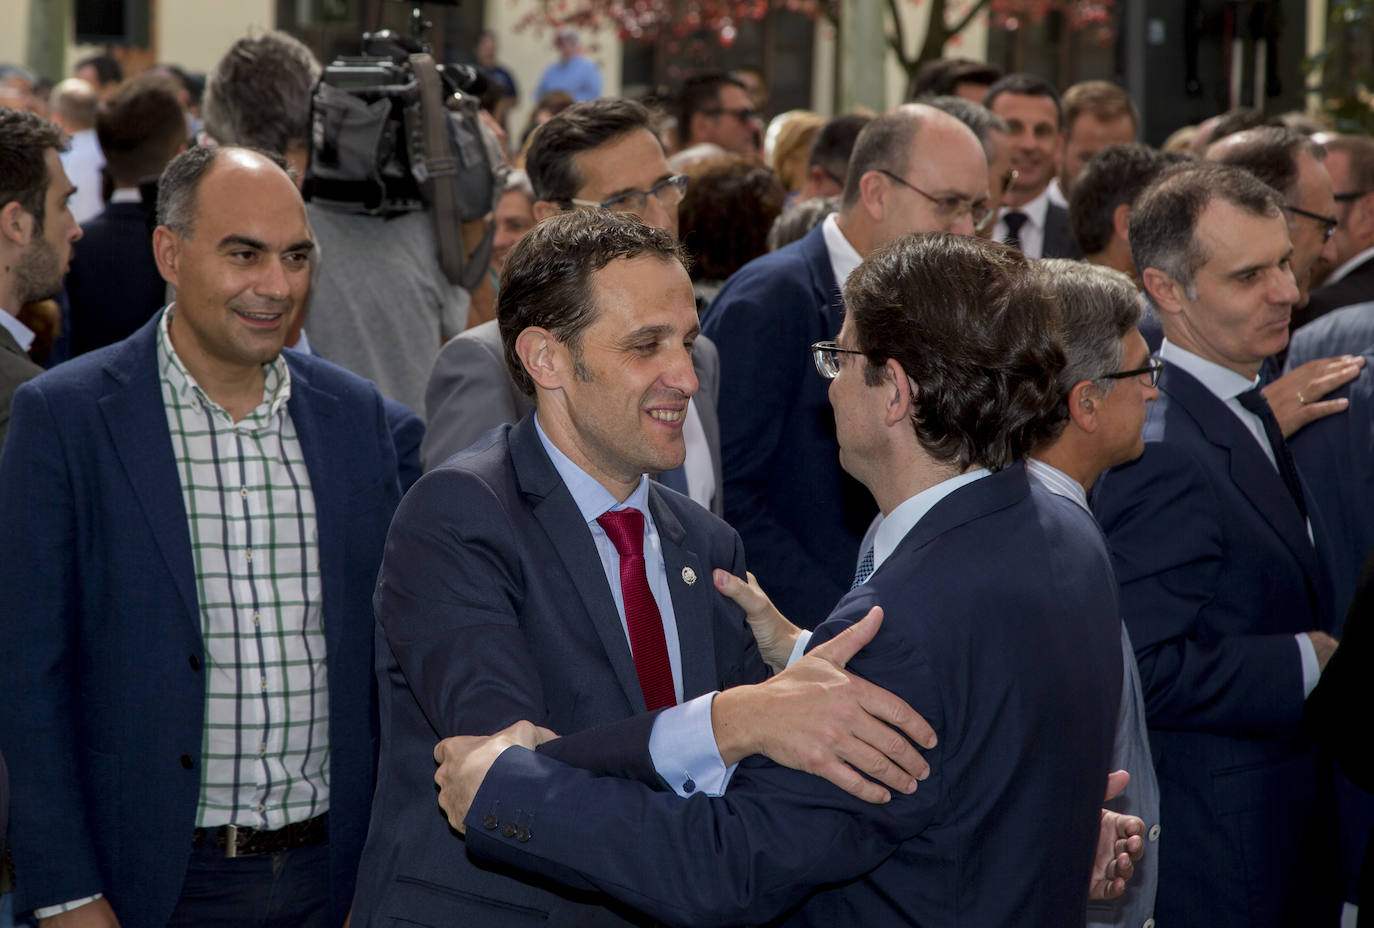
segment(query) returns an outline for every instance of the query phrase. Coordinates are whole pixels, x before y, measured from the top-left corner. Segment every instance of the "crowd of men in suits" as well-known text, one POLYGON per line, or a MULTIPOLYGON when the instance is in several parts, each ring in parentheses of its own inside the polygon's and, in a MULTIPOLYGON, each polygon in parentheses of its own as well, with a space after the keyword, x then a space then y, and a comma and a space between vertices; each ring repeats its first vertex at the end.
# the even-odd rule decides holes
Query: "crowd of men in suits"
POLYGON ((534 131, 493 217, 499 241, 491 276, 470 294, 443 278, 428 218, 342 214, 301 198, 318 61, 289 35, 241 38, 211 73, 197 134, 175 81, 152 71, 102 90, 67 87, 68 112, 90 103, 107 185, 102 210, 78 224, 66 129, 19 108, 0 109, 0 579, 0 671, 12 695, 0 709, 0 823, 8 913, 48 926, 657 924, 1332 925, 1371 888, 1372 767, 1359 709, 1369 702, 1369 612, 1374 609, 1374 295, 1374 144, 1239 112, 1196 128, 1187 153, 1143 145, 1132 100, 1104 81, 1069 87, 952 58, 929 67, 911 104, 813 124, 815 141, 770 239, 718 288, 695 288, 678 216, 699 166, 756 173, 761 124, 742 80, 698 74, 678 114, 676 154, 663 112, 626 98, 571 105, 534 131), (57 333, 37 331, 42 302, 56 296, 57 333))

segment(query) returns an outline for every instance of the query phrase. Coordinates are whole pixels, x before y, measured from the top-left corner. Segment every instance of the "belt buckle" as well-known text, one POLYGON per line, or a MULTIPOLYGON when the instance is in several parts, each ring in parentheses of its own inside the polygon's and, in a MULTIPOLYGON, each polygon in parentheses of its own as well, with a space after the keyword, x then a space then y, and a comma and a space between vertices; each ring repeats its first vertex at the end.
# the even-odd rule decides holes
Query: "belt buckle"
POLYGON ((225 858, 238 858, 237 841, 238 826, 234 824, 225 825, 226 834, 225 858))

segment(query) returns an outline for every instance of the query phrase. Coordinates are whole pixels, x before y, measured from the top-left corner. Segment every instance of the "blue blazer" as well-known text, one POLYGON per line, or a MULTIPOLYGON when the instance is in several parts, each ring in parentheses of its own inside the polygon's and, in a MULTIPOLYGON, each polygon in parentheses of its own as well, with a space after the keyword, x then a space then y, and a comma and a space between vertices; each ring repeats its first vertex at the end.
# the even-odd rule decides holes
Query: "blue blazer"
MULTIPOLYGON (((9 763, 14 800, 11 833, 19 912, 103 892, 125 928, 164 925, 179 895, 188 862, 199 794, 204 710, 203 641, 188 527, 156 367, 156 317, 129 339, 62 365, 25 385, 15 396, 11 433, 0 462, 0 587, 9 592, 0 599, 0 673, 9 694, 0 709, 0 745, 9 763)), ((303 449, 316 503, 330 695, 330 845, 333 918, 342 924, 351 894, 373 786, 376 720, 370 599, 387 527, 398 498, 395 457, 380 397, 370 384, 326 362, 287 351, 293 389, 288 406, 303 449)))
POLYGON ((141 203, 112 203, 82 226, 83 238, 74 245, 70 270, 64 282, 71 311, 70 352, 73 357, 122 340, 137 330, 166 303, 167 286, 157 268, 153 254, 151 237, 155 222, 152 205, 141 203))
MULTIPOLYGON (((390 533, 375 601, 382 740, 378 783, 353 916, 353 925, 392 924, 505 928, 529 918, 559 925, 613 926, 624 922, 611 899, 597 894, 565 891, 546 882, 471 861, 435 802, 433 750, 437 740, 456 734, 488 734, 526 718, 566 736, 552 749, 567 756, 599 753, 606 738, 594 728, 646 712, 628 643, 590 532, 527 417, 514 425, 503 425, 422 477, 404 498, 390 533)), ((743 549, 735 532, 687 498, 655 484, 650 486, 649 505, 662 545, 679 632, 684 698, 765 677, 766 671, 739 609, 713 590, 711 570, 720 567, 743 574, 743 549), (694 583, 679 578, 690 568, 694 583)))
MULTIPOLYGON (((1182 369, 1167 363, 1144 428, 1146 448, 1141 458, 1103 474, 1094 488, 1094 509, 1108 538, 1121 587, 1122 613, 1136 648, 1161 796, 1160 864, 1156 914, 1161 924, 1260 925, 1319 924, 1332 903, 1328 774, 1300 733, 1304 699, 1297 633, 1333 628, 1329 577, 1282 479, 1249 431, 1223 402, 1182 369)), ((1307 495, 1315 536, 1323 539, 1321 516, 1307 495)))
POLYGON ((750 566, 778 608, 798 625, 813 629, 851 585, 860 540, 877 510, 869 493, 841 469, 833 415, 828 399, 828 383, 814 368, 808 346, 817 341, 836 338, 844 313, 820 224, 799 241, 750 262, 726 282, 703 316, 703 332, 715 342, 720 355, 720 402, 721 454, 725 483, 725 518, 740 534, 750 555, 750 566))
POLYGON ((932 773, 913 793, 880 806, 861 802, 825 781, 754 757, 741 763, 723 799, 681 798, 636 782, 592 775, 530 751, 509 750, 490 768, 466 821, 469 852, 576 886, 609 892, 657 920, 684 926, 756 924, 784 916, 789 923, 819 926, 1082 926, 1086 916, 1086 892, 1121 688, 1122 659, 1115 583, 1106 550, 1087 513, 1073 502, 1030 487, 1020 464, 956 490, 930 510, 864 585, 846 595, 812 640, 819 644, 881 604, 887 613, 877 638, 849 664, 852 670, 899 695, 923 713, 941 740, 927 755, 932 773), (506 821, 524 823, 528 833, 507 837, 506 821))
POLYGON ((1363 354, 1374 350, 1374 302, 1362 302, 1347 305, 1313 319, 1293 333, 1285 363, 1285 370, 1290 370, 1310 360, 1346 354, 1363 354))

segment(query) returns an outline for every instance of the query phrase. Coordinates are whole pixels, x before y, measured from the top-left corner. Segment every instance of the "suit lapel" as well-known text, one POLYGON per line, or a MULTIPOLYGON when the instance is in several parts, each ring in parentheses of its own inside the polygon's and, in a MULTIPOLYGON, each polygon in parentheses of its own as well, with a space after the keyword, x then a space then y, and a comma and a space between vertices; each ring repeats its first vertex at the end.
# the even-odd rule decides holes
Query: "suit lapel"
POLYGON ((843 301, 841 289, 835 277, 824 235, 822 222, 803 238, 799 244, 807 265, 812 270, 812 284, 815 290, 818 304, 825 307, 831 328, 826 338, 834 338, 838 333, 843 321, 843 301))
POLYGON ((541 445, 531 416, 527 416, 510 429, 508 441, 519 490, 530 500, 533 514, 550 540, 579 595, 584 612, 600 639, 624 694, 636 713, 647 710, 628 642, 606 580, 605 572, 590 533, 576 504, 541 445))
POLYGON ((156 357, 157 326, 162 315, 158 313, 120 347, 107 363, 105 371, 115 383, 97 402, 114 448, 186 608, 188 617, 200 628, 194 566, 187 518, 158 375, 156 357))
POLYGON ((660 541, 678 635, 684 700, 720 687, 715 667, 712 598, 715 593, 708 566, 688 545, 685 530, 677 516, 668 505, 656 484, 649 487, 649 507, 660 541))
POLYGON ((1321 589, 1321 569, 1304 520, 1293 503, 1286 485, 1252 434, 1226 404, 1185 371, 1166 363, 1159 389, 1168 395, 1171 401, 1183 407, 1197 422, 1204 436, 1215 445, 1227 451, 1230 479, 1255 509, 1289 548, 1308 577, 1314 589, 1321 589))
POLYGON ((291 375, 291 394, 287 407, 298 437, 310 482, 315 509, 327 655, 339 653, 341 631, 337 620, 348 611, 342 608, 345 582, 340 569, 344 562, 344 541, 348 526, 348 489, 343 479, 346 468, 338 458, 346 450, 339 442, 329 443, 324 436, 333 433, 338 401, 335 396, 315 388, 309 378, 300 368, 292 352, 284 352, 291 375))

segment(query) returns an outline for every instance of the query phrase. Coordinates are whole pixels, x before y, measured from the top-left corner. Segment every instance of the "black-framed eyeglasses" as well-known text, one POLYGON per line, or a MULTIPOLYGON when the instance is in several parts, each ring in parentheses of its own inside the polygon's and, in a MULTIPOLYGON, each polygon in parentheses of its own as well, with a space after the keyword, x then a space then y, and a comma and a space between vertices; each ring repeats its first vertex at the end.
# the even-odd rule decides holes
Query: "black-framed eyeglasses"
POLYGON ((747 123, 758 118, 759 114, 757 110, 752 108, 734 108, 715 107, 708 109, 701 110, 705 115, 711 116, 728 115, 733 117, 743 123, 747 123))
POLYGON ((1334 217, 1326 216, 1291 205, 1285 205, 1284 209, 1292 213, 1324 224, 1323 237, 1323 242, 1329 241, 1339 225, 1339 220, 1334 217))
POLYGON ((1333 199, 1339 202, 1345 203, 1352 202, 1374 191, 1365 190, 1361 191, 1352 191, 1333 194, 1333 199))
POLYGON ((934 204, 937 216, 947 225, 952 225, 966 214, 970 215, 974 228, 981 228, 989 216, 995 212, 986 202, 980 203, 974 202, 963 196, 950 196, 936 197, 917 187, 898 175, 881 167, 878 171, 892 180, 916 192, 934 204))
POLYGON ((828 380, 833 379, 838 375, 840 368, 840 355, 845 354, 864 356, 866 352, 839 347, 834 341, 821 341, 811 345, 814 365, 821 376, 828 380))
POLYGON ((641 214, 645 211, 649 195, 654 195, 666 207, 673 207, 680 203, 688 186, 689 178, 684 174, 676 174, 661 181, 649 190, 634 190, 616 196, 604 201, 596 201, 573 197, 566 200, 573 205, 605 209, 613 212, 641 214))
POLYGON ((1148 386, 1157 387, 1164 363, 1157 359, 1152 359, 1146 366, 1131 370, 1103 374, 1100 379, 1117 380, 1148 376, 1148 386))

